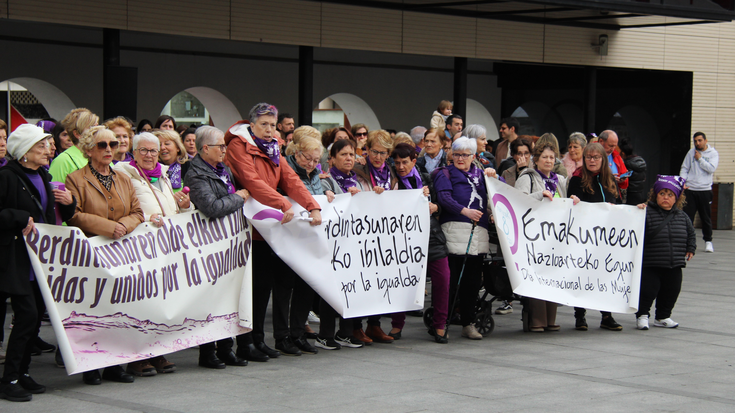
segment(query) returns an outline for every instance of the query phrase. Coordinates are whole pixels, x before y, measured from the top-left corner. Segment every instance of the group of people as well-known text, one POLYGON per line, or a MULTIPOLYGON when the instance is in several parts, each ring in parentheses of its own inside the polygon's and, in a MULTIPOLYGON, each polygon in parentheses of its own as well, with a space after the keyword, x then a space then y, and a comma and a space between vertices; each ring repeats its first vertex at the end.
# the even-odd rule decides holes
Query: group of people
MULTIPOLYGON (((485 126, 464 126, 462 117, 451 113, 451 103, 442 101, 428 128, 416 127, 409 134, 370 129, 363 124, 320 131, 310 126, 295 127, 292 117, 263 102, 252 107, 247 118, 223 131, 212 126, 178 127, 170 116, 162 116, 154 123, 141 120, 134 134, 132 122, 119 116, 100 125, 98 116, 83 108, 73 110, 61 121, 50 120, 18 126, 7 138, 7 126, 0 124, 0 235, 4 248, 0 249, 0 300, 10 299, 15 318, 7 349, 4 372, 0 385, 0 397, 20 402, 46 390, 28 374, 44 307, 23 238, 39 223, 76 226, 87 235, 120 239, 143 223, 161 227, 164 217, 196 209, 207 217, 221 217, 239 210, 250 197, 283 213, 282 224, 295 218, 290 198, 307 210, 313 226, 321 225, 321 208, 313 196, 324 195, 330 203, 339 194, 417 189, 429 197, 430 230, 427 276, 431 278, 433 321, 428 333, 440 345, 450 341, 446 328, 455 303, 462 336, 476 341, 483 338, 474 324, 475 302, 481 287, 484 258, 490 251, 491 218, 484 176, 502 180, 541 202, 568 197, 577 201, 621 203, 628 186, 628 200, 647 210, 638 328, 647 329, 650 306, 656 301, 655 325, 677 327, 670 316, 681 285, 681 270, 696 250, 692 221, 682 210, 686 191, 706 188, 706 171, 713 172, 718 163, 703 134, 695 136, 695 147, 680 176, 659 176, 648 198, 635 197, 630 190, 645 188, 645 164, 626 144, 619 145, 614 131, 602 131, 598 142, 589 143, 583 134, 571 134, 563 158, 553 133, 535 139, 519 136, 517 119, 503 119, 500 129, 502 139, 489 149, 485 126)), ((368 316, 365 328, 362 318, 344 319, 274 253, 266 241, 254 231, 252 284, 253 326, 252 332, 199 346, 199 366, 220 369, 287 356, 401 340, 406 313, 368 316), (274 349, 266 345, 265 316, 272 295, 274 349), (318 333, 312 330, 307 319, 313 310, 321 317, 318 333), (391 328, 386 334, 380 319, 390 318, 391 328)), ((129 383, 136 377, 175 372, 177 365, 162 356, 83 374, 83 381, 94 386, 105 380, 129 383)), ((556 304, 530 298, 531 332, 557 331, 556 304)), ((623 329, 609 313, 602 313, 601 327, 613 330, 623 329)), ((584 308, 575 309, 576 329, 587 330, 584 308)), ((500 315, 513 312, 510 298, 495 311, 500 315)), ((703 208, 698 209, 705 224, 703 208)))

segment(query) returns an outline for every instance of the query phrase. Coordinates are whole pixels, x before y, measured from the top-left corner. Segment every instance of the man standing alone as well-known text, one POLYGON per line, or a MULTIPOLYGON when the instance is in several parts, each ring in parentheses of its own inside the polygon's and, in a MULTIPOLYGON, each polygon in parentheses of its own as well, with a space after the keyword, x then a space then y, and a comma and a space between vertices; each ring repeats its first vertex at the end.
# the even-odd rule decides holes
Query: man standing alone
POLYGON ((687 154, 680 169, 680 176, 686 179, 686 204, 683 209, 693 223, 696 212, 699 212, 705 244, 705 252, 714 252, 712 240, 711 205, 713 197, 712 188, 713 175, 718 165, 719 159, 719 154, 712 146, 708 145, 706 135, 701 132, 696 132, 693 137, 694 147, 687 154))

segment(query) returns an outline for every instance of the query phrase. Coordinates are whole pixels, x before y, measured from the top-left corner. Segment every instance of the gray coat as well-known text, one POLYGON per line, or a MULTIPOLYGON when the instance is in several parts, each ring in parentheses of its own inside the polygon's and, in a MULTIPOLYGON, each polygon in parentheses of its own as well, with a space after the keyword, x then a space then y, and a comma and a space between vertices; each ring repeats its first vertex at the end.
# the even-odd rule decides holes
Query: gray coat
MULTIPOLYGON (((229 188, 203 159, 197 154, 189 163, 190 165, 184 178, 184 184, 190 188, 190 198, 199 211, 209 218, 216 218, 225 216, 242 208, 244 202, 243 198, 235 194, 229 194, 229 188)), ((224 167, 230 178, 234 182, 231 171, 228 167, 224 167)))

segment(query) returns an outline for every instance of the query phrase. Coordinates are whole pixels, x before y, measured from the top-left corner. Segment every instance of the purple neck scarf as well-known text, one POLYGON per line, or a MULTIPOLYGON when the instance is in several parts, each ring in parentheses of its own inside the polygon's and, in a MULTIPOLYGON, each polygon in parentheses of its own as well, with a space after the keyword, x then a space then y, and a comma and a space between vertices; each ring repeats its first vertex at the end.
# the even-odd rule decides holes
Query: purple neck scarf
POLYGON ((540 171, 537 168, 536 170, 542 178, 545 184, 545 188, 551 192, 552 196, 556 194, 557 187, 559 182, 557 174, 551 171, 549 177, 547 177, 540 171))
POLYGON ((419 189, 423 187, 423 183, 420 175, 415 166, 408 175, 404 176, 399 176, 404 185, 408 189, 419 189), (409 179, 411 177, 415 178, 416 183, 416 187, 412 186, 409 179))
POLYGON ((348 188, 357 186, 356 173, 351 170, 349 175, 345 174, 335 167, 333 167, 328 171, 340 186, 344 192, 348 192, 348 188))
POLYGON ((174 162, 173 164, 169 166, 167 173, 173 189, 178 189, 182 188, 181 166, 178 162, 174 162))
POLYGON ((3 157, 5 158, 0 159, 0 168, 4 167, 8 162, 7 158, 3 157))
POLYGON ((216 167, 212 167, 209 163, 205 162, 220 179, 227 185, 228 189, 228 193, 231 194, 236 193, 235 188, 225 168, 225 164, 221 162, 218 163, 216 167))
POLYGON ((279 166, 280 160, 280 150, 279 146, 278 141, 275 137, 269 142, 259 138, 254 135, 251 129, 248 129, 256 145, 263 153, 267 155, 272 162, 277 166, 279 166))
POLYGON ((119 162, 132 162, 134 159, 132 155, 128 152, 126 152, 124 158, 121 160, 120 161, 116 160, 113 159, 112 163, 115 164, 116 164, 119 162))
POLYGON ((135 167, 140 173, 144 175, 149 182, 153 183, 157 181, 162 175, 162 171, 161 164, 157 162, 154 169, 149 171, 142 168, 138 166, 134 159, 133 161, 130 161, 130 166, 135 167))
POLYGON ((375 186, 379 186, 387 190, 390 190, 390 168, 384 162, 380 169, 373 166, 368 155, 367 160, 367 165, 368 165, 373 185, 375 186))
POLYGON ((474 164, 471 164, 470 171, 463 171, 458 168, 456 169, 458 170, 468 177, 469 182, 477 189, 481 183, 482 179, 483 171, 474 164))

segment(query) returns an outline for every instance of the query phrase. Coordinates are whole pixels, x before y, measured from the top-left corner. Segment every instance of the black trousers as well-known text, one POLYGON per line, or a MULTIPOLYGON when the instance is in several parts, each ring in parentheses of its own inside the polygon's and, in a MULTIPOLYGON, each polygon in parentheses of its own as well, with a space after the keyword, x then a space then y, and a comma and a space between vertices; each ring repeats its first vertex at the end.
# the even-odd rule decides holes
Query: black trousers
POLYGON ((637 317, 644 315, 650 315, 649 312, 654 300, 656 301, 656 314, 655 319, 665 319, 670 317, 681 290, 682 280, 682 268, 643 267, 641 271, 641 283, 639 305, 639 310, 636 314, 637 317))
POLYGON ((707 191, 694 191, 685 189, 686 203, 683 210, 689 217, 693 224, 695 215, 698 211, 702 225, 703 240, 710 243, 712 239, 711 204, 713 199, 713 193, 711 190, 707 191))
POLYGON ((335 321, 336 317, 339 317, 339 329, 338 333, 340 337, 347 337, 352 335, 354 319, 345 319, 338 315, 337 311, 332 308, 326 301, 322 299, 319 307, 320 315, 320 324, 319 337, 326 339, 334 338, 335 334, 335 321))
MULTIPOLYGON (((454 305, 454 297, 456 293, 456 287, 459 281, 459 291, 458 296, 461 322, 463 327, 474 323, 475 319, 475 306, 478 299, 478 293, 482 283, 482 275, 484 256, 462 255, 453 255, 449 254, 448 259, 451 276, 450 287, 450 305, 454 305), (465 257, 467 259, 462 275, 461 282, 459 279, 460 274, 465 257)), ((450 307, 449 312, 451 313, 453 309, 450 307)))
POLYGON ((273 315, 274 337, 277 341, 289 336, 295 339, 301 338, 305 332, 305 326, 315 293, 312 288, 281 259, 273 254, 274 266, 279 269, 273 274, 273 315))
POLYGON ((267 242, 255 240, 252 245, 251 259, 253 259, 252 270, 252 294, 253 316, 253 330, 249 333, 244 334, 237 336, 237 340, 238 346, 246 346, 254 342, 264 342, 264 326, 266 313, 272 287, 272 281, 273 273, 277 271, 272 267, 272 260, 273 252, 267 242))
POLYGON ((4 371, 2 382, 7 383, 18 379, 20 375, 28 373, 31 359, 31 350, 35 340, 38 335, 38 323, 40 319, 37 308, 36 297, 41 295, 37 284, 35 281, 31 283, 34 289, 33 293, 28 295, 17 295, 0 292, 0 302, 4 303, 7 298, 11 298, 11 304, 15 317, 14 325, 9 337, 6 354, 4 371))

